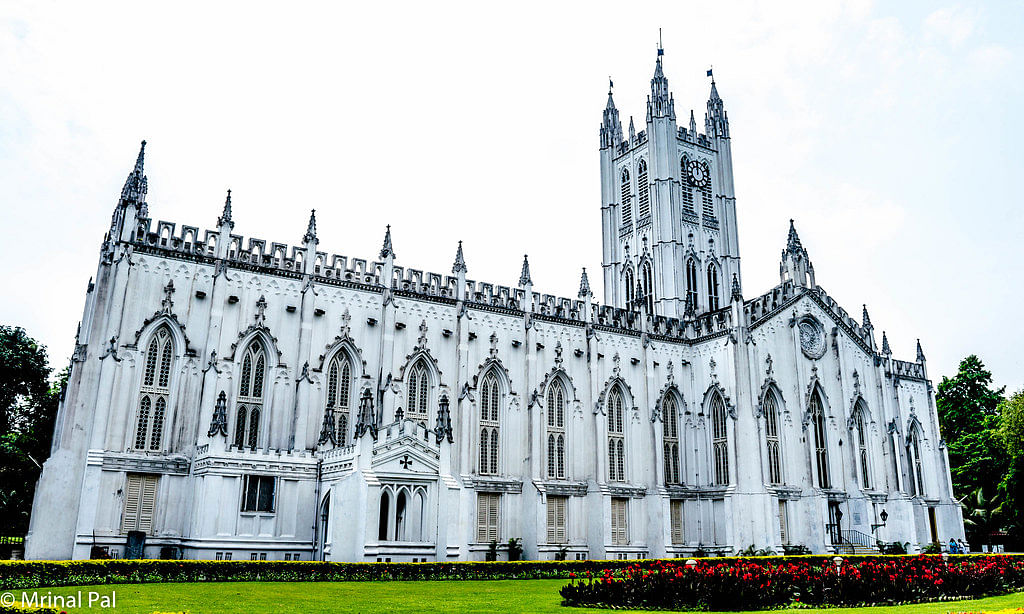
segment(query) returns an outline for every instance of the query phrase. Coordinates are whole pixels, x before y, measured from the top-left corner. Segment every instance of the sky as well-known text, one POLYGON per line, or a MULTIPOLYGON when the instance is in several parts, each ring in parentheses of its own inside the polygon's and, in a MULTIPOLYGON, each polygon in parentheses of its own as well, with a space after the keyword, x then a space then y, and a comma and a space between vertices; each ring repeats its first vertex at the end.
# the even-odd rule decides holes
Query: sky
POLYGON ((450 273, 458 239, 463 241, 470 278, 514 287, 527 252, 536 291, 575 298, 582 266, 599 286, 601 257, 598 130, 610 75, 625 125, 632 114, 642 129, 661 27, 665 70, 682 122, 694 108, 702 128, 711 66, 730 119, 744 291, 751 298, 777 285, 780 252, 792 217, 822 286, 854 316, 866 302, 878 335, 886 330, 896 358, 912 360, 920 337, 933 381, 954 373, 961 358, 975 352, 1011 392, 1024 386, 1022 209, 1016 180, 1021 174, 1024 3, 869 2, 461 3, 56 2, 7 0, 0 10, 0 324, 21 326, 46 346, 57 369, 67 362, 104 231, 142 139, 147 139, 150 217, 213 229, 230 187, 237 235, 300 244, 311 208, 316 208, 321 251, 374 260, 390 223, 399 266, 450 273))

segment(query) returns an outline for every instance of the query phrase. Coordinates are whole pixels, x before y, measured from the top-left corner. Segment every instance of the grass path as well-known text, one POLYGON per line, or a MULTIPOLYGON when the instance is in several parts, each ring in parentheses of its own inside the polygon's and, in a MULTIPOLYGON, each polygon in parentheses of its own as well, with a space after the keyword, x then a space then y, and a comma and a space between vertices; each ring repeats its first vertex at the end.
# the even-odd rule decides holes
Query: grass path
MULTIPOLYGON (((86 601, 90 590, 106 596, 116 592, 116 610, 76 609, 67 612, 106 612, 150 614, 154 612, 171 612, 249 614, 414 612, 418 613, 497 612, 504 614, 585 612, 600 614, 612 611, 561 607, 558 590, 566 580, 497 580, 491 581, 339 582, 333 583, 268 582, 264 583, 177 583, 64 587, 39 590, 40 594, 67 595, 81 591, 86 601)), ((896 608, 878 608, 789 610, 795 613, 826 612, 832 614, 878 614, 897 611, 901 614, 937 614, 993 611, 1024 607, 1024 592, 1011 595, 970 601, 921 604, 896 608)), ((22 591, 14 591, 19 598, 22 591)))

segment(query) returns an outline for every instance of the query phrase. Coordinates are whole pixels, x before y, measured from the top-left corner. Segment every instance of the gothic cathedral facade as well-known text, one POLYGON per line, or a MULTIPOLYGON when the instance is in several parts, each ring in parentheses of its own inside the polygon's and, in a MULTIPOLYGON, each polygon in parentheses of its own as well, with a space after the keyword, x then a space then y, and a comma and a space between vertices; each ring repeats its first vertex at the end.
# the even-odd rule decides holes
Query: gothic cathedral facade
POLYGON ((877 540, 922 545, 964 536, 921 344, 914 362, 894 359, 883 332, 880 347, 866 309, 858 322, 817 285, 809 256, 791 222, 776 287, 746 299, 742 290, 729 121, 713 80, 703 127, 678 125, 659 50, 643 130, 624 133, 610 90, 600 129, 603 302, 596 302, 585 269, 576 299, 536 293, 525 258, 516 287, 470 280, 460 243, 450 276, 401 267, 388 230, 378 259, 370 261, 320 251, 314 214, 298 246, 236 235, 230 193, 212 230, 150 219, 143 148, 119 198, 86 301, 50 454, 37 487, 26 551, 28 558, 79 559, 94 555, 263 560, 406 561, 484 560, 492 541, 521 540, 524 559, 642 558, 734 553, 752 544, 777 550, 801 544, 816 553, 871 548, 877 540))

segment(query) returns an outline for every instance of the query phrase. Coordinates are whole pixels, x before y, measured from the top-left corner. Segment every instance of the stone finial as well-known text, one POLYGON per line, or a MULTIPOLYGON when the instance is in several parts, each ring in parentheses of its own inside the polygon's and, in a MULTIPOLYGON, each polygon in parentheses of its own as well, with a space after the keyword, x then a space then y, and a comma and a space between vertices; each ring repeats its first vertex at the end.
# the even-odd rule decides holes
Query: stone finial
POLYGON ((453 263, 452 273, 456 275, 460 273, 464 274, 468 271, 464 257, 462 245, 462 241, 460 239, 458 246, 454 264, 453 263))
POLYGON ((690 134, 695 136, 697 130, 694 112, 691 108, 690 127, 690 134))
POLYGON ((146 141, 142 140, 140 148, 134 168, 129 174, 123 187, 121 195, 121 201, 130 201, 138 203, 144 203, 148 189, 148 181, 144 173, 144 160, 146 141))
POLYGON ((864 303, 862 313, 862 326, 865 328, 871 327, 872 325, 866 306, 864 303))
POLYGON ((796 231, 793 219, 790 219, 790 223, 787 241, 787 251, 794 252, 798 252, 803 249, 802 244, 796 231))
POLYGON ((693 294, 687 291, 686 295, 684 313, 684 319, 688 320, 692 320, 695 316, 695 307, 694 303, 693 294))
POLYGON ((303 243, 318 243, 316 227, 315 209, 312 208, 306 232, 303 238, 303 243))
POLYGON ((208 432, 208 437, 212 437, 218 435, 226 437, 228 429, 226 406, 226 395, 224 391, 220 391, 215 404, 215 409, 208 432))
POLYGON ((734 301, 742 301, 742 293, 736 272, 732 274, 731 292, 731 299, 734 301))
POLYGON ((390 258, 394 259, 395 255, 392 244, 392 239, 390 229, 390 225, 387 225, 383 246, 380 253, 380 258, 385 259, 390 258))
POLYGON ((920 341, 918 338, 916 346, 916 360, 919 364, 925 362, 925 358, 920 341))
POLYGON ((882 344, 882 354, 888 356, 892 354, 890 347, 885 331, 883 331, 882 344))
POLYGON ((228 188, 224 207, 221 215, 218 219, 218 227, 226 225, 231 229, 233 229, 234 225, 232 218, 232 207, 231 190, 228 188))
POLYGON ((524 287, 528 285, 532 285, 532 281, 529 268, 528 255, 524 255, 524 258, 520 277, 519 282, 520 287, 524 287))
POLYGON ((578 295, 581 299, 591 295, 592 293, 589 282, 585 267, 584 267, 582 271, 579 293, 578 295))

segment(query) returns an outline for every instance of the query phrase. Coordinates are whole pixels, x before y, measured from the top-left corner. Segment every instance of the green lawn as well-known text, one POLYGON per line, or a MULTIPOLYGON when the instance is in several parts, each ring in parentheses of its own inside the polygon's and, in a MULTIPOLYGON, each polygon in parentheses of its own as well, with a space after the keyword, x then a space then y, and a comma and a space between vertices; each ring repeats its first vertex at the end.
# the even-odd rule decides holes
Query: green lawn
MULTIPOLYGON (((297 582, 161 584, 111 585, 39 589, 40 594, 66 595, 81 590, 85 601, 90 590, 105 595, 116 594, 116 613, 188 612, 195 614, 215 612, 244 614, 394 612, 440 613, 459 612, 500 612, 504 614, 556 612, 588 612, 599 614, 610 611, 561 607, 558 590, 566 580, 497 580, 493 581, 448 581, 301 583, 297 582)), ((971 601, 913 605, 899 608, 872 608, 816 610, 792 610, 798 612, 884 613, 896 610, 910 614, 944 614, 952 612, 975 612, 1024 607, 1024 593, 971 601)), ((81 608, 67 611, 101 611, 96 609, 81 608)))

